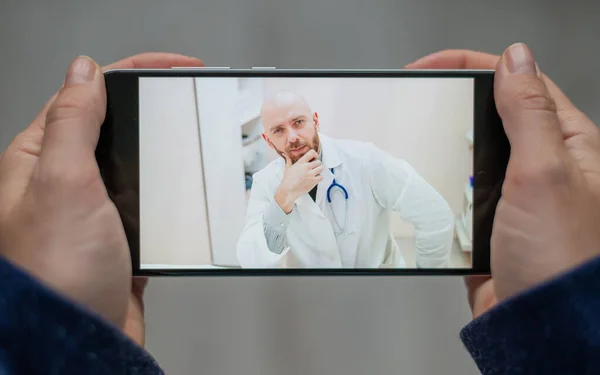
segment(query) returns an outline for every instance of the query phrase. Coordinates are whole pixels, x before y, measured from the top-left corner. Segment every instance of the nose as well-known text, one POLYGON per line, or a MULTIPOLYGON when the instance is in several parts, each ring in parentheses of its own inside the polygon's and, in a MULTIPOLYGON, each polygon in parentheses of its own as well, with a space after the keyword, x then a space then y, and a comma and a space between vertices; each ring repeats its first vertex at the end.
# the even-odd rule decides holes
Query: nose
POLYGON ((298 140, 298 135, 294 130, 290 130, 288 133, 288 142, 293 144, 294 143, 298 140))

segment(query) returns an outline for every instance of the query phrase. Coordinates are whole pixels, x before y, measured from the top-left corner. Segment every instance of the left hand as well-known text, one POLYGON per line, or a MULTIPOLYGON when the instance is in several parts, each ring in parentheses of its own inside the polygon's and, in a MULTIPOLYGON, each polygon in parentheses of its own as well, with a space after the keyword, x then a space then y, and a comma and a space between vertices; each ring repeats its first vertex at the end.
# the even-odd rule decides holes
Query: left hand
POLYGON ((142 297, 146 279, 132 281, 129 250, 119 215, 114 205, 109 199, 101 178, 95 158, 95 148, 106 110, 106 95, 102 71, 109 69, 142 68, 169 68, 175 66, 204 66, 200 60, 176 54, 148 53, 134 56, 102 68, 90 60, 80 59, 71 66, 63 87, 46 105, 28 128, 18 135, 0 157, 0 254, 51 288, 113 323, 140 345, 144 344, 143 303, 142 297))
MULTIPOLYGON (((425 56, 406 66, 406 69, 495 69, 500 57, 495 55, 472 51, 464 50, 445 50, 425 56)), ((493 281, 490 276, 474 276, 465 278, 468 295, 468 301, 472 311, 474 319, 493 307, 497 304, 497 298, 494 288, 493 281)))
POLYGON ((575 107, 554 82, 540 72, 529 49, 522 45, 512 45, 501 57, 472 51, 444 51, 425 57, 407 67, 419 69, 495 69, 494 95, 498 110, 511 146, 511 153, 502 190, 502 196, 496 210, 491 241, 491 263, 492 279, 484 277, 469 277, 466 281, 474 317, 478 317, 498 303, 562 274, 600 255, 598 248, 600 215, 600 130, 588 117, 575 107))

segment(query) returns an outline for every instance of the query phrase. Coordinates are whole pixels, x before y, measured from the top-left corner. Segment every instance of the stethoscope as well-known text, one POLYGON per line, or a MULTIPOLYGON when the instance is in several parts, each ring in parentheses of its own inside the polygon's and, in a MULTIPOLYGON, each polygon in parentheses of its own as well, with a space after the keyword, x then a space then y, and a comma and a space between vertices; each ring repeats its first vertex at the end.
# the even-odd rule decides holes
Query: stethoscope
MULTIPOLYGON (((346 189, 342 185, 337 183, 335 176, 333 180, 327 191, 326 196, 333 218, 338 229, 342 231, 334 231, 337 236, 343 234, 345 235, 350 234, 345 231, 347 217, 348 207, 348 199, 349 195, 346 189), (340 225, 335 213, 331 205, 332 200, 331 199, 331 192, 333 188, 338 188, 344 194, 345 206, 345 210, 344 221, 343 226, 340 225)), ((332 167, 330 170, 333 175, 335 173, 332 167)))

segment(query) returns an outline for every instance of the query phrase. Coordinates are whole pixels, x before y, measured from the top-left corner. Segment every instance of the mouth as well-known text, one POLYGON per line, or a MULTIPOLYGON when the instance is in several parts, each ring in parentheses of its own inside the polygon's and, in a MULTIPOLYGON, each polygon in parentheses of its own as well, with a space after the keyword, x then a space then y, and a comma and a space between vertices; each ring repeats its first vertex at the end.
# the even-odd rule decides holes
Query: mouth
POLYGON ((300 152, 306 149, 308 147, 305 145, 298 148, 292 149, 290 149, 290 153, 291 152, 295 153, 300 152))

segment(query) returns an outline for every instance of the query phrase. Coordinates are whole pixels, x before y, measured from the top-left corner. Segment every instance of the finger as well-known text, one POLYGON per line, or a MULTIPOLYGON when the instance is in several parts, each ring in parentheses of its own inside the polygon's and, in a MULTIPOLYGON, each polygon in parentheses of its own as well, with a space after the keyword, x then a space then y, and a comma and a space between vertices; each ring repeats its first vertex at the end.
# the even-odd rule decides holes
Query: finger
POLYGON ((284 157, 286 165, 286 168, 288 168, 292 166, 292 162, 290 157, 287 154, 283 153, 282 154, 283 158, 284 157))
MULTIPOLYGON (((144 53, 131 56, 103 67, 102 70, 104 71, 112 69, 158 69, 176 67, 183 67, 204 66, 204 64, 200 59, 183 55, 170 53, 144 53)), ((34 127, 44 128, 46 115, 48 110, 59 93, 55 93, 38 114, 31 125, 34 127)), ((38 147, 41 146, 41 138, 38 147)))
POLYGON ((44 106, 30 126, 18 134, 10 144, 2 155, 2 160, 0 164, 0 192, 5 202, 14 202, 17 195, 22 194, 30 179, 33 170, 37 162, 41 149, 46 114, 47 110, 52 104, 57 95, 55 93, 44 106))
POLYGON ((97 143, 101 124, 104 120, 106 109, 106 96, 103 75, 99 66, 92 60, 86 57, 79 57, 72 63, 67 72, 64 86, 61 90, 48 111, 46 118, 46 123, 38 169, 43 177, 47 177, 56 182, 89 182, 91 178, 97 178, 98 170, 95 159, 95 150, 97 143))
POLYGON ((406 66, 407 69, 495 69, 499 60, 499 56, 485 53, 467 50, 444 50, 425 56, 406 66))
POLYGON ((101 69, 104 71, 115 69, 142 69, 155 68, 159 69, 163 68, 204 66, 204 63, 200 59, 179 54, 169 53, 142 53, 118 61, 105 66, 101 69))
POLYGON ((318 166, 320 167, 317 167, 312 170, 315 176, 320 176, 324 170, 324 167, 322 166, 318 166))
POLYGON ((473 275, 475 276, 465 276, 464 281, 467 291, 467 296, 470 307, 473 309, 475 296, 477 290, 486 282, 492 278, 489 276, 473 275))
MULTIPOLYGON (((56 92, 45 105, 30 125, 16 137, 8 147, 3 156, 4 160, 0 169, 0 181, 7 181, 11 186, 4 189, 13 192, 18 192, 22 190, 22 186, 28 182, 39 157, 41 149, 46 120, 46 116, 49 109, 58 95, 56 92), (5 175, 10 172, 10 178, 5 175)), ((103 67, 103 71, 114 69, 163 69, 161 68, 205 66, 200 59, 179 54, 169 53, 142 53, 121 60, 103 67)))
POLYGON ((596 125, 582 112, 576 107, 558 86, 550 79, 544 75, 545 84, 554 100, 556 105, 556 110, 560 123, 561 131, 565 140, 576 135, 584 133, 591 133, 597 131, 596 125))
POLYGON ((50 108, 58 95, 58 92, 53 94, 51 98, 47 101, 30 126, 38 127, 43 130, 45 126, 45 120, 47 112, 50 108))
MULTIPOLYGON (((498 112, 503 121, 504 128, 511 145, 511 153, 519 154, 520 165, 527 170, 532 170, 558 165, 564 158, 566 152, 561 131, 556 105, 535 62, 534 58, 528 47, 522 44, 514 44, 506 50, 498 64, 494 86, 495 96, 498 112), (541 163, 549 163, 541 167, 541 163)), ((553 167, 552 172, 556 171, 553 167)))
MULTIPOLYGON (((501 56, 486 53, 467 50, 444 50, 425 56, 406 66, 406 69, 495 69, 501 56)), ((550 79, 546 75, 544 78, 547 88, 556 104, 556 111, 559 117, 562 132, 565 139, 584 132, 593 132, 597 130, 593 122, 577 109, 557 85, 550 79)))
POLYGON ((132 280, 132 293, 140 302, 143 307, 143 297, 147 286, 149 281, 149 277, 134 277, 132 280))
POLYGON ((322 165, 322 162, 320 160, 316 160, 307 164, 307 166, 311 169, 313 169, 322 165))
POLYGON ((312 160, 313 159, 318 158, 318 156, 317 152, 313 149, 312 149, 309 151, 301 157, 300 161, 306 163, 312 160))
POLYGON ((475 276, 468 276, 464 279, 467 291, 468 302, 474 318, 478 317, 490 308, 496 303, 496 299, 494 289, 493 282, 490 276, 477 275, 475 276))

